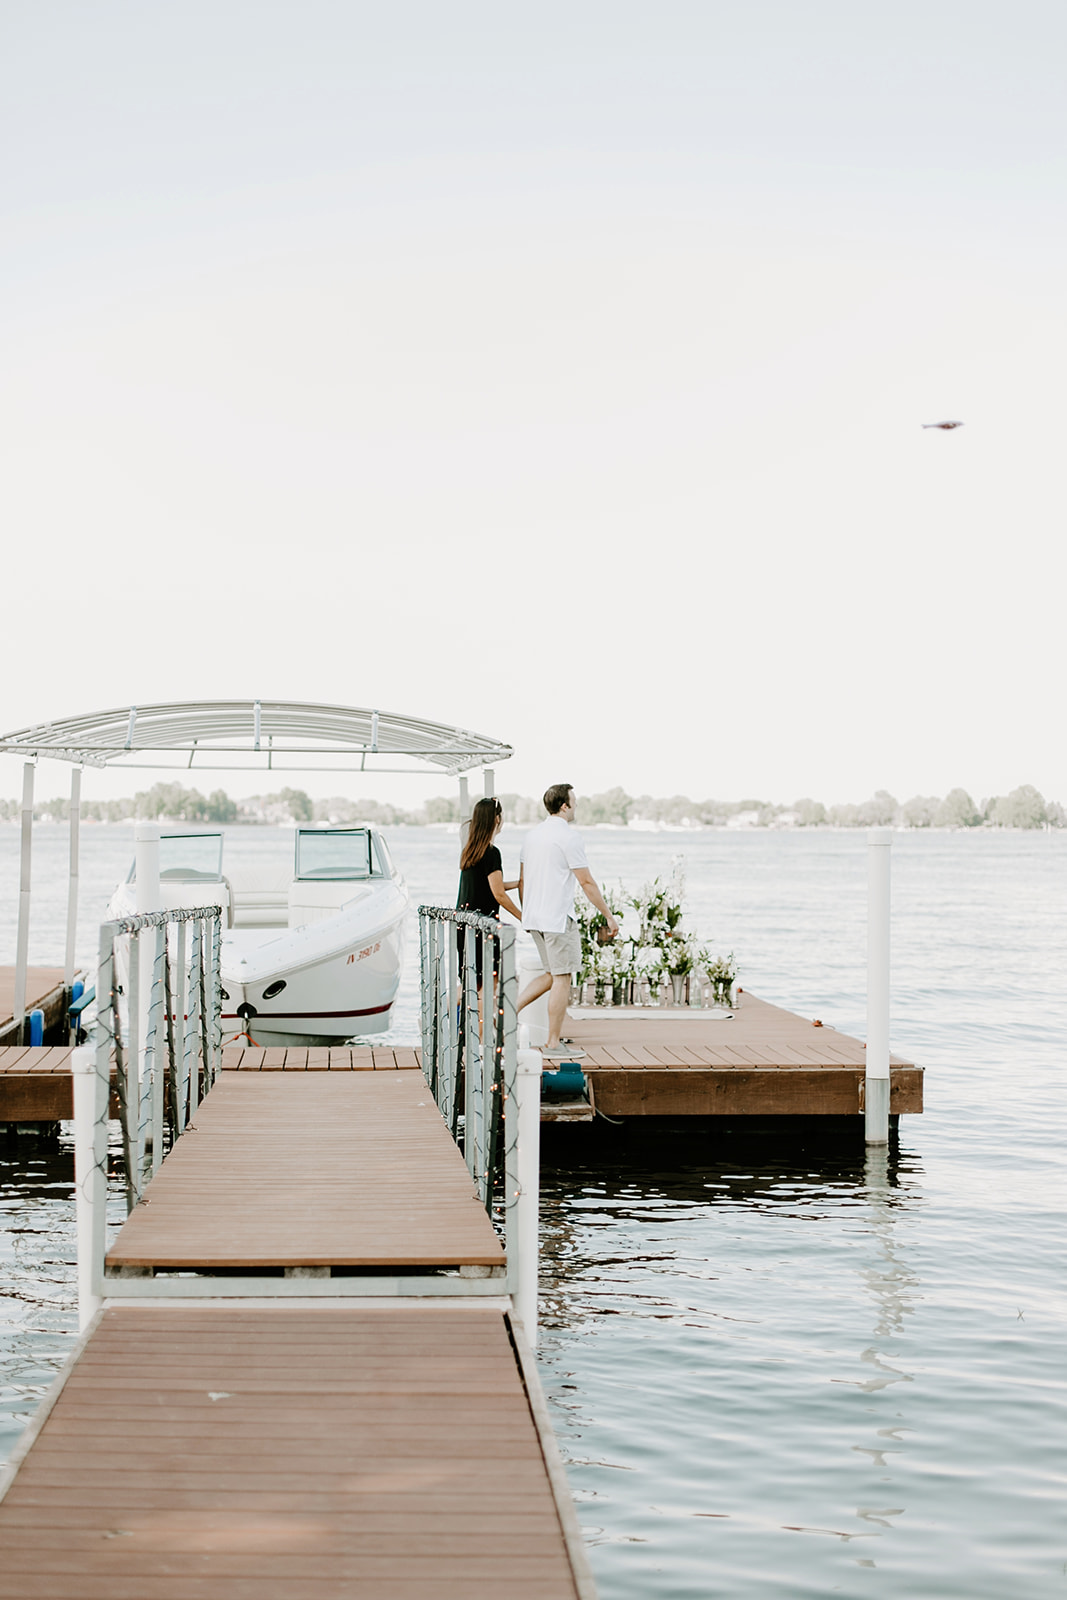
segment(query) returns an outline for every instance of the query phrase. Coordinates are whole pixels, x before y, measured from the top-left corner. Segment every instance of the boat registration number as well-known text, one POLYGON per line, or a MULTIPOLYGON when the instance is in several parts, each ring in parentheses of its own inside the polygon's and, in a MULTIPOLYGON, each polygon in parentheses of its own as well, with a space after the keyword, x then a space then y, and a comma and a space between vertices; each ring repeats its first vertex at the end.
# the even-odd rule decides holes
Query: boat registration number
POLYGON ((366 947, 362 948, 357 952, 350 953, 347 959, 347 964, 351 964, 364 959, 378 952, 381 948, 381 943, 380 941, 366 947))

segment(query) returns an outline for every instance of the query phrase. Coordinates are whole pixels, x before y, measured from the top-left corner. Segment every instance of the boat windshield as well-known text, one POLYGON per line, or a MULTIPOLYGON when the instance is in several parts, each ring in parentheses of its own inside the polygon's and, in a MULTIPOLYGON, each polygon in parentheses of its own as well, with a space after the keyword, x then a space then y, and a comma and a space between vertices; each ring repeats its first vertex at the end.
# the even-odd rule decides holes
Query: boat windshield
MULTIPOLYGON (((162 833, 160 837, 160 880, 185 880, 222 881, 223 834, 218 833, 162 833)), ((128 872, 127 883, 136 882, 136 857, 128 872)))
POLYGON ((367 879, 373 872, 369 829, 297 829, 295 878, 300 879, 336 880, 367 879))
POLYGON ((217 881, 222 877, 223 837, 222 832, 198 834, 160 834, 160 879, 210 880, 217 881))

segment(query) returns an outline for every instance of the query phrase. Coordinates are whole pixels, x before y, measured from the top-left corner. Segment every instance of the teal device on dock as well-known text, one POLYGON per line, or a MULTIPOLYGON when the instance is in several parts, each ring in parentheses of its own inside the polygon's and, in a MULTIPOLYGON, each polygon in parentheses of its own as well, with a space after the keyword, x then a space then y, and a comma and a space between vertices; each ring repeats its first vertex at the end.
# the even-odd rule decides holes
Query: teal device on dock
POLYGON ((556 1072, 542 1072, 542 1097, 549 1099, 561 1099, 581 1096, 586 1093, 586 1078, 578 1063, 563 1061, 556 1072))

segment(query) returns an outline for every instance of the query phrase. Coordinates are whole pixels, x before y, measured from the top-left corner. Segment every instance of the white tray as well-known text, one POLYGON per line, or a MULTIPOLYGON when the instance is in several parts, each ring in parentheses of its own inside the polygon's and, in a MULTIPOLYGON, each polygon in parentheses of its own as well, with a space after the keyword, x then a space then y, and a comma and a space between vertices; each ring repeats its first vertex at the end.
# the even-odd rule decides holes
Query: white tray
POLYGON ((638 1006, 592 1006, 584 1005, 568 1007, 568 1015, 577 1020, 595 1019, 610 1016, 613 1020, 620 1019, 673 1021, 680 1020, 700 1021, 731 1020, 735 1012, 721 1008, 703 1008, 683 1006, 642 1007, 638 1006))

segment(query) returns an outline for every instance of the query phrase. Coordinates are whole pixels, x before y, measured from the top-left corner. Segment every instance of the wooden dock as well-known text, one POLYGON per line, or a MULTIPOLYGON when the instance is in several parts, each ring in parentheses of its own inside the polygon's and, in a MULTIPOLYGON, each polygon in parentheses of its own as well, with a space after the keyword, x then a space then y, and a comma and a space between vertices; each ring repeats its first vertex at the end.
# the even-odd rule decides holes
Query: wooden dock
POLYGON ((420 1072, 401 1068, 312 1070, 306 1049, 276 1072, 257 1051, 221 1075, 106 1253, 105 1303, 28 1430, 0 1487, 0 1600, 327 1600, 357 1594, 389 1600, 594 1600, 592 1580, 532 1359, 507 1294, 502 1246, 420 1072))
POLYGON ((358 1595, 379 1600, 573 1600, 592 1591, 576 1579, 554 1484, 544 1464, 543 1441, 503 1314, 487 1306, 244 1309, 214 1304, 166 1308, 108 1307, 23 1451, 22 1462, 0 1507, 0 1598, 8 1600, 327 1600, 358 1595))
MULTIPOLYGON (((667 1008, 644 1016, 627 1009, 583 1008, 568 1018, 568 1034, 587 1052, 581 1064, 592 1084, 595 1107, 612 1117, 722 1115, 818 1115, 857 1116, 863 1109, 865 1050, 862 1041, 759 999, 745 990, 730 1016, 667 1008)), ((890 1113, 920 1113, 923 1108, 923 1068, 892 1055, 890 1113)))
POLYGON ((107 1257, 108 1268, 205 1272, 292 1269, 372 1269, 450 1271, 473 1265, 503 1276, 504 1251, 483 1206, 477 1201, 464 1161, 449 1135, 420 1071, 225 1071, 196 1113, 193 1128, 178 1140, 149 1187, 146 1201, 129 1215, 107 1257))
MULTIPOLYGON (((64 984, 64 969, 51 967, 29 967, 27 973, 26 998, 26 1014, 38 1008, 43 1011, 46 1036, 52 1035, 63 1024, 67 1002, 67 990, 64 984)), ((13 1018, 15 987, 15 968, 3 965, 0 969, 0 1047, 18 1045, 20 1028, 13 1018)))
MULTIPOLYGON (((731 1017, 665 1008, 645 1017, 630 1009, 590 1008, 571 1014, 567 1033, 587 1051, 581 1064, 591 1082, 594 1105, 610 1117, 797 1115, 858 1116, 863 1109, 864 1047, 861 1041, 745 993, 731 1017)), ((0 1049, 0 1122, 57 1121, 72 1116, 72 1093, 66 1048, 0 1049)), ((222 1052, 225 1073, 375 1073, 420 1069, 421 1051, 399 1047, 289 1048, 254 1049, 230 1046, 222 1052)), ((895 1056, 891 1058, 891 1113, 919 1114, 923 1108, 923 1068, 895 1056)))

